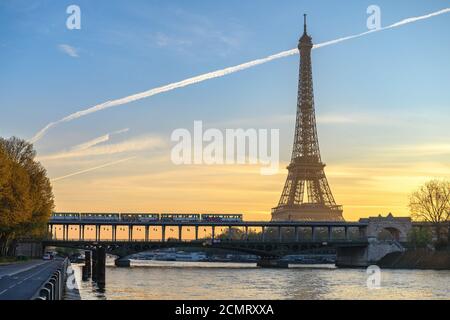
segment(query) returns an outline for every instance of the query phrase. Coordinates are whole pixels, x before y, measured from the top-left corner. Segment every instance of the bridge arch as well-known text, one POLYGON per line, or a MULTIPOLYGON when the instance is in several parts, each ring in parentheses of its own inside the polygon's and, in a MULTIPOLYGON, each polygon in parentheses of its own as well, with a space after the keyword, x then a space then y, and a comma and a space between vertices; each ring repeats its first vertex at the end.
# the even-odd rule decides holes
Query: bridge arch
POLYGON ((412 226, 411 218, 407 217, 394 217, 391 213, 386 217, 382 217, 381 215, 377 217, 373 217, 366 219, 360 219, 367 222, 367 237, 370 238, 380 240, 393 240, 403 242, 407 241, 409 231, 411 230, 412 226))
POLYGON ((399 228, 391 227, 387 227, 380 230, 377 235, 377 239, 380 240, 391 240, 400 241, 401 235, 401 230, 397 229, 399 228))

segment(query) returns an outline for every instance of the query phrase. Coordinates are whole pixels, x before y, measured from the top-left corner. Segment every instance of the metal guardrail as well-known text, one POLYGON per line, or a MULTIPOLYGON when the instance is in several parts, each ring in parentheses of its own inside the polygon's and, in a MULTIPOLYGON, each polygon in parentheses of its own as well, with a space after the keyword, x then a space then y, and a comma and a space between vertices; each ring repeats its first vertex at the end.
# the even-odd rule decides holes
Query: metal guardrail
POLYGON ((43 285, 39 288, 35 294, 30 300, 63 300, 65 289, 67 269, 69 264, 69 259, 65 258, 61 265, 57 269, 43 285))

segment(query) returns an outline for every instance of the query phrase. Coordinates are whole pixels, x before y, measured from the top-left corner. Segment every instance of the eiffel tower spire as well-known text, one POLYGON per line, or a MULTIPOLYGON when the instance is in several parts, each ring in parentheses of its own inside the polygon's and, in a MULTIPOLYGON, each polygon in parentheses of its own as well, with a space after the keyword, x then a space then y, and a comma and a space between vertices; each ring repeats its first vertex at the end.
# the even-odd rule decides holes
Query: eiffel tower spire
POLYGON ((306 13, 304 19, 304 32, 299 41, 298 48, 300 52, 300 65, 298 89, 297 110, 295 134, 291 161, 288 167, 288 176, 280 199, 277 207, 272 209, 272 220, 279 221, 315 221, 342 221, 342 207, 336 204, 324 172, 325 163, 322 163, 319 147, 316 124, 315 113, 312 75, 311 52, 313 47, 312 38, 307 34, 306 13))

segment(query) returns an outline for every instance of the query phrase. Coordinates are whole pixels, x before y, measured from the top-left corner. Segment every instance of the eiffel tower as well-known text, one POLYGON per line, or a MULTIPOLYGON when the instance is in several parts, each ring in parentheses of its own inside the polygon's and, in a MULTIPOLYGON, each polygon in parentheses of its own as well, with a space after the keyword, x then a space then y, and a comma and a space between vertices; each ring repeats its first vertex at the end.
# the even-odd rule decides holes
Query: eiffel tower
POLYGON ((321 161, 316 125, 313 89, 311 53, 313 47, 312 38, 307 34, 306 17, 305 13, 304 18, 304 32, 299 41, 298 48, 300 52, 300 65, 298 91, 296 125, 292 156, 288 171, 288 175, 278 206, 272 209, 272 221, 343 221, 342 206, 336 205, 324 171, 325 164, 321 161))

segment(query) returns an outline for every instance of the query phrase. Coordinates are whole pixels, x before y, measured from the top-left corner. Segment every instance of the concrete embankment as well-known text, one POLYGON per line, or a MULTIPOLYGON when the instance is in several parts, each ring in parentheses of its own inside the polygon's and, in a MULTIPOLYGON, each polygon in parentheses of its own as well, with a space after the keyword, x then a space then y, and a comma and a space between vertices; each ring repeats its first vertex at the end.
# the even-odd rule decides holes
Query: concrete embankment
POLYGON ((404 252, 394 252, 387 255, 376 264, 382 268, 403 269, 419 269, 442 270, 450 270, 450 251, 433 251, 426 249, 416 249, 414 250, 408 250, 404 252))

